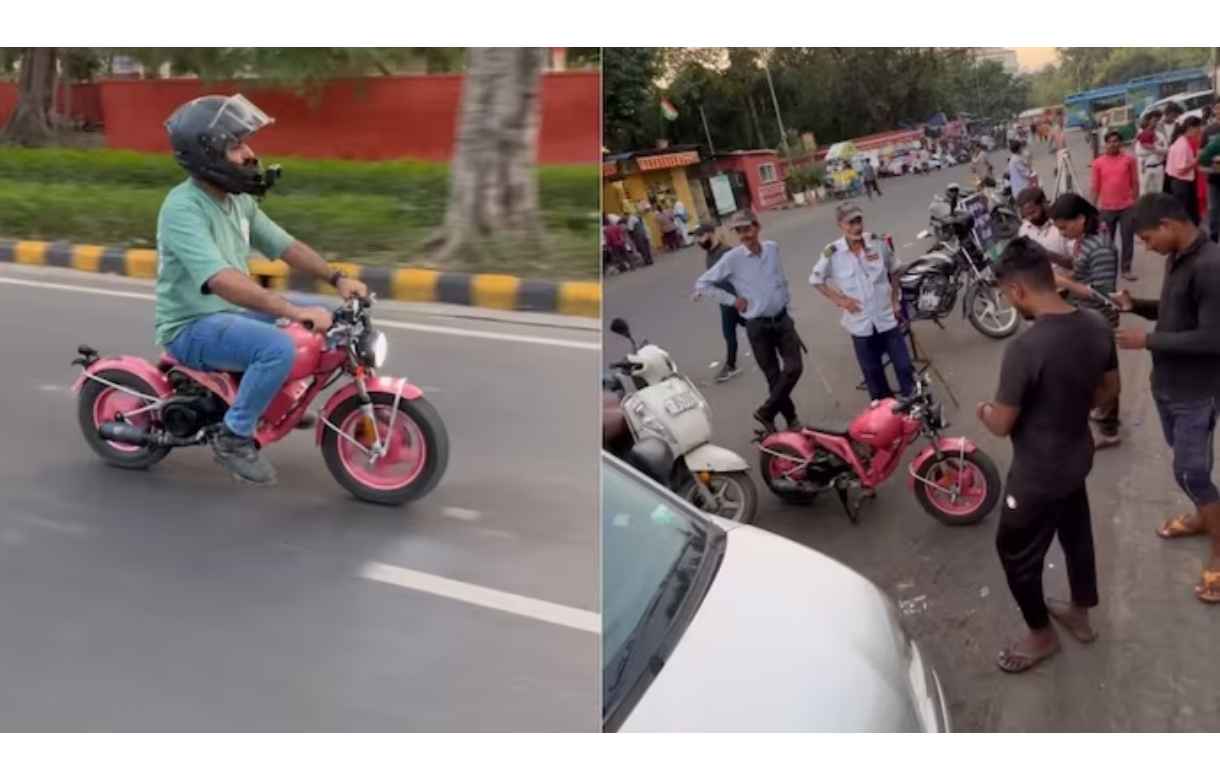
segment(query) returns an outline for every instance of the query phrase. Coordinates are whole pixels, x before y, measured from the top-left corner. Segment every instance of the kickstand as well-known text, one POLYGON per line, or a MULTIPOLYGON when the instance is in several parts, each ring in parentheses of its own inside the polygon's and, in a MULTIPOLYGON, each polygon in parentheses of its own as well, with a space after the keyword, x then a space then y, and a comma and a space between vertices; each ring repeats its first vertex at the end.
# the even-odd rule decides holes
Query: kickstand
POLYGON ((846 514, 852 524, 858 524, 859 512, 862 499, 858 496, 853 499, 846 484, 840 482, 836 484, 836 492, 846 514))

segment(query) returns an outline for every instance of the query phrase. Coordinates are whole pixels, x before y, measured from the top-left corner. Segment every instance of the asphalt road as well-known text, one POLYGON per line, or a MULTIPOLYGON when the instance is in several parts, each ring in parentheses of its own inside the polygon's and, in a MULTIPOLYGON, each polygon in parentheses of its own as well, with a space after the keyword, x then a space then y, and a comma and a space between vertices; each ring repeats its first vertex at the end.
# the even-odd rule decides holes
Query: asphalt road
MULTIPOLYGON (((1126 443, 1098 454, 1090 483, 1102 601, 1094 620, 1101 639, 1085 648, 1064 636, 1064 653, 1021 677, 1003 675, 994 665, 995 652, 1024 630, 994 551, 996 513, 974 528, 946 528, 922 512, 906 485, 905 464, 864 508, 860 525, 852 526, 832 497, 807 508, 786 507, 760 486, 760 526, 817 549, 863 573, 896 598, 909 630, 928 647, 945 683, 958 730, 1040 731, 1214 731, 1220 728, 1220 701, 1215 694, 1215 659, 1220 648, 1220 614, 1195 600, 1191 590, 1205 559, 1206 542, 1199 538, 1162 543, 1152 531, 1166 515, 1190 508, 1170 477, 1169 457, 1148 391, 1149 353, 1123 352, 1120 357, 1124 387, 1122 406, 1126 443)), ((703 387, 712 409, 716 442, 742 454, 756 467, 750 412, 765 398, 765 382, 750 354, 744 331, 740 331, 742 375, 720 386, 711 381, 725 352, 715 303, 689 301, 694 279, 705 267, 703 251, 695 248, 660 256, 655 266, 606 280, 604 318, 626 317, 636 333, 669 350, 679 366, 703 387)), ((791 314, 810 351, 794 399, 804 421, 849 420, 868 403, 850 341, 838 323, 838 311, 808 284, 809 273, 822 248, 839 235, 830 204, 762 214, 763 237, 778 241, 793 295, 791 314)), ((1004 345, 980 335, 958 314, 941 331, 928 322, 916 326, 917 338, 962 404, 945 403, 951 434, 971 437, 1006 472, 1012 457, 1009 443, 990 436, 974 418, 977 403, 994 397, 1004 345)), ((869 231, 893 233, 901 257, 921 251, 932 243, 914 238, 926 225, 930 197, 953 181, 969 184, 967 166, 930 174, 882 180, 883 198, 861 201, 869 231)), ((1128 286, 1139 295, 1157 297, 1165 261, 1138 248, 1134 265, 1141 281, 1128 286)), ((1067 584, 1058 547, 1048 557, 1047 593, 1066 598, 1067 584)), ((1087 182, 1090 155, 1080 134, 1071 135, 1075 172, 1087 182)), ((1053 159, 1044 146, 1037 146, 1034 163, 1051 195, 1053 159)), ((623 355, 627 342, 607 332, 607 361, 623 355)), ((991 155, 999 172, 1006 163, 1007 151, 991 155)), ((1126 324, 1143 325, 1145 321, 1126 315, 1126 324)))
POLYGON ((5 265, 0 270, 0 302, 6 325, 0 337, 6 368, 0 375, 0 594, 0 730, 273 731, 545 731, 598 730, 598 680, 597 385, 600 334, 590 320, 384 303, 374 319, 392 323, 387 376, 406 375, 424 389, 446 422, 453 447, 447 475, 435 491, 418 504, 396 509, 360 504, 333 481, 309 432, 298 432, 267 450, 281 477, 276 488, 243 488, 221 471, 204 448, 178 450, 148 472, 127 472, 105 466, 82 441, 69 386, 79 370, 68 364, 82 341, 103 352, 154 356, 151 287, 128 280, 5 265))

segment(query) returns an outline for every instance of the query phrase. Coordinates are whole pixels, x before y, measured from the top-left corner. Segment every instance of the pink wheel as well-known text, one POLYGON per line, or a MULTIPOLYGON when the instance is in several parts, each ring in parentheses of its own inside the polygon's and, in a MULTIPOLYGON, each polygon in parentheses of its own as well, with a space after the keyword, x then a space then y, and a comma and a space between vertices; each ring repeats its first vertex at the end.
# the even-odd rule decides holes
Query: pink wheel
POLYGON ((324 431, 322 446, 327 465, 338 482, 359 498, 376 503, 399 504, 422 497, 436 485, 447 467, 448 439, 441 417, 425 399, 398 399, 398 412, 394 413, 394 395, 386 393, 371 393, 375 426, 370 422, 356 397, 348 399, 331 413, 329 420, 342 434, 327 426, 324 431), (379 439, 386 448, 384 454, 374 460, 369 453, 379 439))
MULTIPOLYGON (((85 439, 92 449, 107 462, 123 468, 140 469, 149 467, 164 458, 171 449, 164 447, 132 445, 102 439, 97 430, 102 423, 116 421, 120 415, 129 425, 146 430, 156 428, 159 424, 157 413, 146 408, 153 402, 100 382, 87 379, 81 389, 78 402, 78 420, 85 439)), ((156 396, 155 390, 137 376, 117 369, 98 372, 98 378, 129 389, 144 396, 156 396)))
POLYGON ((922 464, 916 475, 915 489, 917 498, 925 510, 946 525, 967 525, 979 522, 991 511, 999 500, 1002 484, 998 471, 988 456, 978 450, 966 454, 963 459, 955 453, 946 453, 940 458, 930 458, 922 464))

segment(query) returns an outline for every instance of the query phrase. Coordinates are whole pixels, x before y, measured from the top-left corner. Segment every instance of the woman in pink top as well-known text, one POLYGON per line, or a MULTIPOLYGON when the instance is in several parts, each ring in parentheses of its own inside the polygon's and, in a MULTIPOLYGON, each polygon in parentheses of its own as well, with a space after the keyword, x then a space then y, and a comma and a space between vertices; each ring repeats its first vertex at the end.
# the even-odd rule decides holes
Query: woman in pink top
POLYGON ((1191 116, 1182 122, 1182 132, 1170 148, 1166 166, 1166 173, 1170 191, 1185 207, 1195 225, 1199 224, 1199 214, 1197 186, 1195 179, 1198 161, 1196 149, 1202 133, 1202 119, 1191 116))

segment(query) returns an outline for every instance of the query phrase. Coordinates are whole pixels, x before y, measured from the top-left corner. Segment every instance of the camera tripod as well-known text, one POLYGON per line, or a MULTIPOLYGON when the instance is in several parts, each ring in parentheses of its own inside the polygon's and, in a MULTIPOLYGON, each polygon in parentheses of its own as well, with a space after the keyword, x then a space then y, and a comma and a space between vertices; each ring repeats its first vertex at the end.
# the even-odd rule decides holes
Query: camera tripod
POLYGON ((1052 203, 1061 194, 1072 192, 1077 192, 1077 183, 1079 179, 1075 171, 1069 149, 1062 149, 1056 154, 1055 187, 1052 203))

